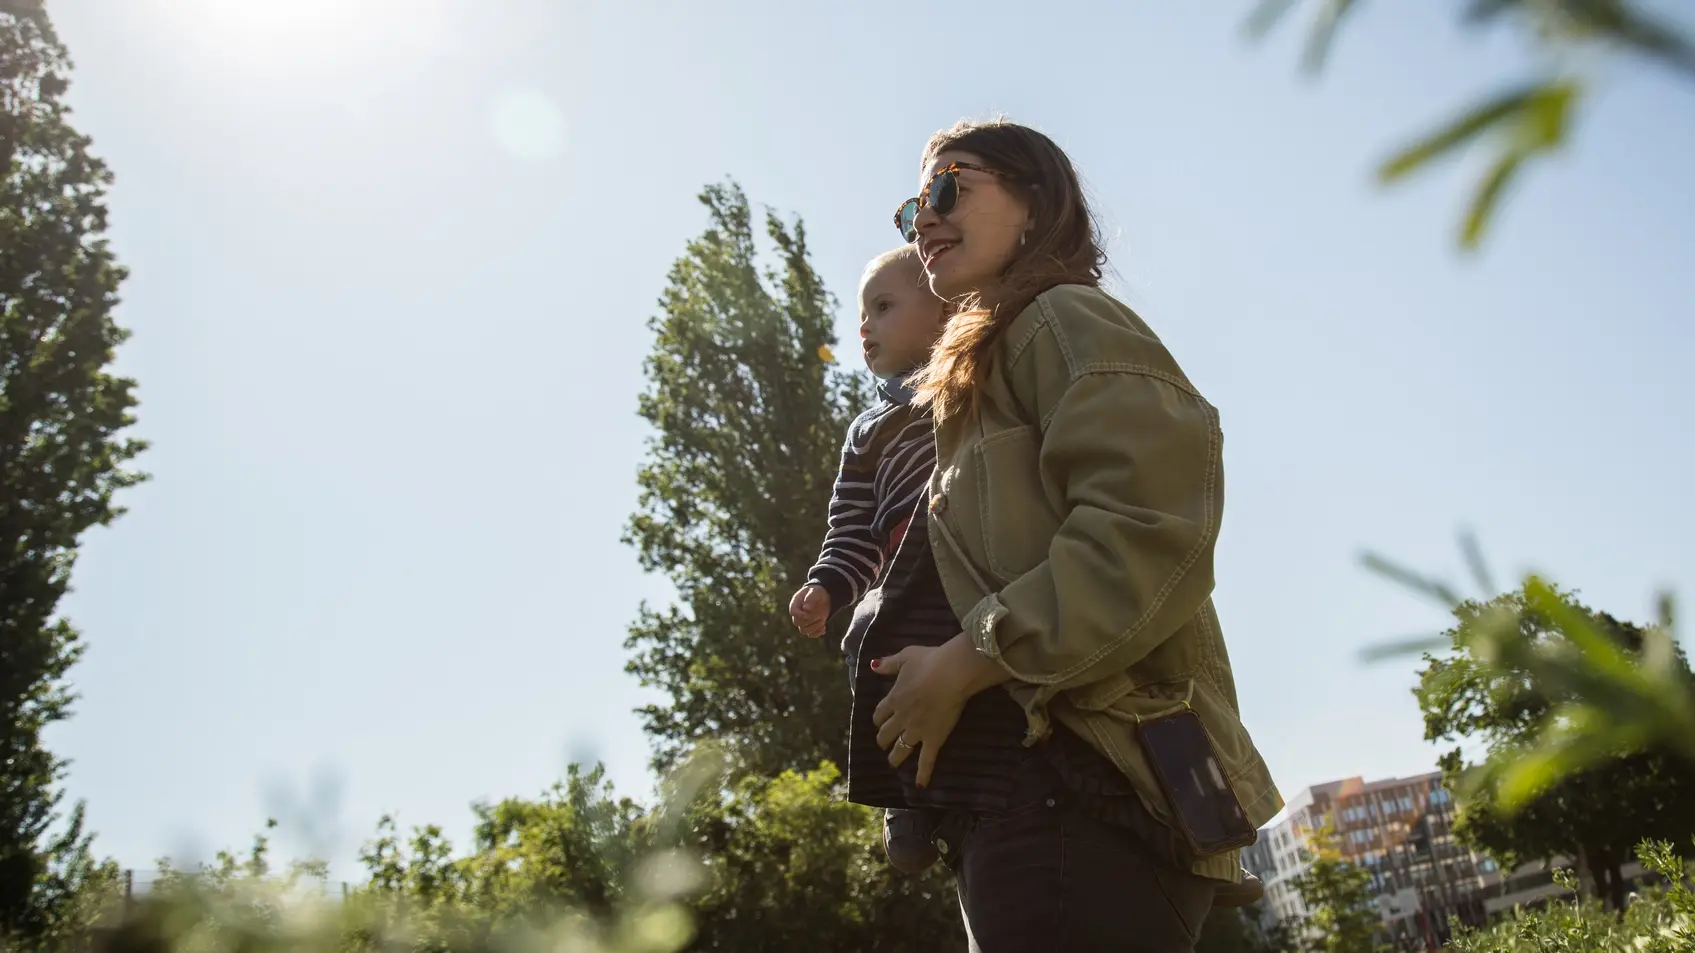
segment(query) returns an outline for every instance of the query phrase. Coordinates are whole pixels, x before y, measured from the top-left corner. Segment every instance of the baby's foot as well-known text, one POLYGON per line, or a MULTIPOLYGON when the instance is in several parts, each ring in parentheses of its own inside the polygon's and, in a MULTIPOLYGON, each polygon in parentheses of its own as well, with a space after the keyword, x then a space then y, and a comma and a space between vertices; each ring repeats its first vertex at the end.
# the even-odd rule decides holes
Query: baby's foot
POLYGON ((904 810, 888 809, 884 815, 883 836, 885 850, 891 865, 904 874, 915 875, 923 872, 935 864, 940 856, 934 842, 937 826, 931 812, 909 809, 904 810))

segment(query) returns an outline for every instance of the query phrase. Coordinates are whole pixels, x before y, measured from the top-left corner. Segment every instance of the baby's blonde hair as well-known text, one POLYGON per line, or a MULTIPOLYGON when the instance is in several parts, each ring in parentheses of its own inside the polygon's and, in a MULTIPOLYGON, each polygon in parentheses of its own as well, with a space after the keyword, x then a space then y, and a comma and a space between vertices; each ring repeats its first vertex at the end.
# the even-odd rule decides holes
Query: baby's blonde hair
POLYGON ((926 280, 916 244, 907 243, 880 254, 872 259, 866 266, 862 274, 860 285, 861 290, 878 274, 890 267, 900 264, 907 264, 916 271, 916 284, 924 284, 926 280))

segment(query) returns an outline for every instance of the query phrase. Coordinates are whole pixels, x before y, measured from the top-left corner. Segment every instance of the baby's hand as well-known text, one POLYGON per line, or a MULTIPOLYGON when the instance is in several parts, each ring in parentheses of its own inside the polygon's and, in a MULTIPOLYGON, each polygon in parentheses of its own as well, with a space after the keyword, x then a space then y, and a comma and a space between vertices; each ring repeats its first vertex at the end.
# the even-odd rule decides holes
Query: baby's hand
POLYGON ((824 633, 831 611, 830 598, 825 589, 815 584, 808 584, 795 593, 791 600, 789 608, 792 621, 803 635, 809 638, 817 638, 824 633))

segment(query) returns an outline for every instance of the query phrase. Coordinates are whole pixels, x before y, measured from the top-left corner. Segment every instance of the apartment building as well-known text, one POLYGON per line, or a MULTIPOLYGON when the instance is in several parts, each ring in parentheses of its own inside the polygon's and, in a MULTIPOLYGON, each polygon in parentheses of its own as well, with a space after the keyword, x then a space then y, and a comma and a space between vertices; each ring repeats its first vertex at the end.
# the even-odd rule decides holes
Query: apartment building
POLYGON ((1284 815, 1262 830, 1259 842, 1245 852, 1245 863, 1266 883, 1266 916, 1274 922, 1307 915, 1295 884, 1314 860, 1304 835, 1327 822, 1333 827, 1344 859, 1371 872, 1376 906, 1383 919, 1385 933, 1400 951, 1437 950, 1449 939, 1451 917, 1473 926, 1485 921, 1485 878, 1498 874, 1493 863, 1458 844, 1452 835, 1455 807, 1437 772, 1410 778, 1366 782, 1358 777, 1305 788, 1289 800, 1284 815))

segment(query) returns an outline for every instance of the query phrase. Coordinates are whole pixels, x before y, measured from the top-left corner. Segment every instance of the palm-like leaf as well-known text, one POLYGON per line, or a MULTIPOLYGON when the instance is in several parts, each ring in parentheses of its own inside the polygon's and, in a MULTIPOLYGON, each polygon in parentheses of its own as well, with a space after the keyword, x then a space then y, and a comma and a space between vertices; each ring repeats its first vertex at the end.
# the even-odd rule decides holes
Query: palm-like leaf
MULTIPOLYGON (((1390 158, 1378 171, 1380 182, 1395 182, 1489 133, 1499 133, 1499 150, 1475 189, 1458 234, 1461 248, 1472 251, 1479 246, 1505 195, 1529 161, 1556 150, 1563 144, 1582 87, 1578 80, 1556 76, 1486 99, 1390 158)), ((1678 27, 1641 11, 1636 3, 1620 0, 1471 0, 1462 11, 1461 22, 1473 26, 1493 25, 1513 13, 1544 41, 1559 45, 1581 44, 1610 46, 1695 80, 1695 43, 1678 27)), ((1314 73, 1323 68, 1342 22, 1360 6, 1355 0, 1317 0, 1302 58, 1303 69, 1314 73)), ((1259 0, 1245 23, 1249 37, 1260 38, 1289 17, 1297 5, 1295 0, 1259 0)))

